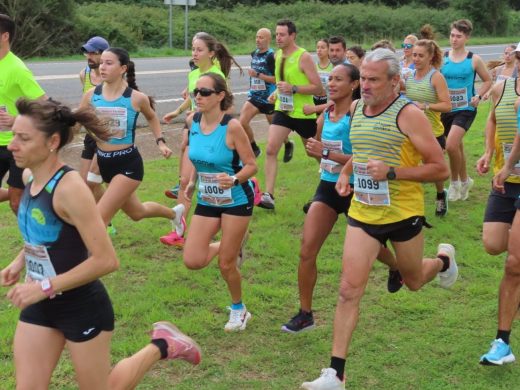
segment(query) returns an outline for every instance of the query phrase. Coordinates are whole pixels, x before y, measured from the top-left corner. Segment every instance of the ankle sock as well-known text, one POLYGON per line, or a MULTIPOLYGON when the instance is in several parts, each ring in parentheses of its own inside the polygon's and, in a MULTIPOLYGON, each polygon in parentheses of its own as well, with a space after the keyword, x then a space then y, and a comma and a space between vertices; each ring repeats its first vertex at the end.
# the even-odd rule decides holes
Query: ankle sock
POLYGON ((444 272, 448 269, 450 264, 449 257, 444 255, 438 255, 437 257, 442 260, 443 264, 443 267, 440 272, 444 272))
POLYGON ((244 303, 243 305, 242 301, 237 302, 239 303, 232 303, 231 308, 233 310, 242 310, 244 307, 244 303))
POLYGON ((336 374, 339 380, 343 381, 344 376, 344 372, 346 360, 344 359, 332 356, 331 359, 330 367, 336 370, 336 374))
POLYGON ((497 330, 497 334, 496 339, 502 339, 503 342, 509 345, 509 340, 511 331, 502 330, 498 329, 500 330, 497 330))
POLYGON ((162 339, 154 339, 150 342, 158 348, 161 354, 161 359, 165 359, 168 355, 168 346, 166 340, 162 339))

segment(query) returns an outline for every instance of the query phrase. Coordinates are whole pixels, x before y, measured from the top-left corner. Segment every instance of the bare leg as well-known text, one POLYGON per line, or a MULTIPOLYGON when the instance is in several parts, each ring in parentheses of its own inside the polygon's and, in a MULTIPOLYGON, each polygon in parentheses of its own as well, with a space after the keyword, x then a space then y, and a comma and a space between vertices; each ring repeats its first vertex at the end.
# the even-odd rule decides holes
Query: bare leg
POLYGON ((484 222, 483 227, 482 239, 486 252, 491 255, 498 255, 506 251, 507 248, 511 225, 507 223, 497 222, 484 222))
POLYGON ((464 154, 462 145, 462 141, 465 134, 465 130, 459 126, 453 125, 450 130, 446 143, 446 150, 448 154, 450 163, 451 175, 451 181, 465 180, 468 177, 461 177, 461 173, 463 164, 465 164, 464 154))
POLYGON ((290 134, 291 130, 285 127, 270 124, 268 132, 268 141, 266 151, 265 169, 266 191, 272 195, 274 195, 274 190, 277 173, 277 159, 278 153, 284 141, 288 136, 290 134))
POLYGON ((215 243, 211 243, 211 241, 220 228, 221 224, 221 218, 213 218, 194 215, 191 220, 190 228, 187 235, 184 247, 183 255, 184 263, 188 268, 194 270, 206 267, 217 254, 219 251, 220 242, 215 243))

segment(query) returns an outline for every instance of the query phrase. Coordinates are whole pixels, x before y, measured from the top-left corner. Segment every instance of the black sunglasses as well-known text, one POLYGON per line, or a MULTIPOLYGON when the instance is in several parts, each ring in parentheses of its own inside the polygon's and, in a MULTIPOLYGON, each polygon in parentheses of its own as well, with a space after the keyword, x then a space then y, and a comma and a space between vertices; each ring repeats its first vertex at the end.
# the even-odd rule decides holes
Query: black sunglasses
POLYGON ((203 97, 208 97, 212 94, 217 94, 220 92, 213 89, 205 88, 195 88, 193 92, 195 97, 199 94, 203 97))

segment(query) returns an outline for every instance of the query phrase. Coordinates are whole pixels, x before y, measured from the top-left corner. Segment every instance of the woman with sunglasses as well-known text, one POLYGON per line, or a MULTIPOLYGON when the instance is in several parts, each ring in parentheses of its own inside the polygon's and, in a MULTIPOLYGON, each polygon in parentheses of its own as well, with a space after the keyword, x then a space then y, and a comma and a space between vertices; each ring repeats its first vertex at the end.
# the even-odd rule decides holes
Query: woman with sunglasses
POLYGON ((119 262, 105 227, 101 214, 89 189, 79 174, 64 164, 59 157, 59 150, 73 139, 73 129, 76 123, 81 124, 99 140, 108 140, 111 134, 89 106, 75 111, 55 101, 32 101, 21 99, 16 104, 19 113, 12 128, 14 136, 9 147, 19 168, 29 168, 24 174, 26 184, 18 215, 19 228, 24 240, 24 247, 15 258, 0 274, 0 286, 10 287, 6 298, 21 311, 14 338, 14 361, 16 376, 16 387, 20 389, 49 389, 52 374, 66 345, 74 367, 79 389, 121 389, 134 388, 153 365, 160 359, 182 359, 194 364, 200 363, 200 347, 171 324, 164 322, 154 324, 151 343, 132 356, 121 361, 111 370, 110 346, 114 325, 114 312, 107 292, 99 278, 118 269, 119 262), (25 267, 26 275, 24 282, 18 282, 25 267))
POLYGON ((198 111, 187 120, 190 129, 189 136, 188 155, 194 167, 185 195, 189 201, 198 182, 197 203, 184 248, 184 262, 187 267, 194 270, 204 268, 217 256, 221 274, 227 284, 231 297, 230 317, 223 330, 230 332, 244 330, 251 316, 242 301, 241 275, 237 265, 237 261, 253 210, 254 202, 253 185, 249 179, 257 172, 256 160, 247 136, 239 121, 226 114, 233 101, 233 96, 229 91, 225 80, 221 75, 214 73, 206 73, 199 78, 193 91, 198 111), (211 242, 220 229, 221 241, 211 242))
POLYGON ((415 68, 415 65, 413 59, 412 50, 415 43, 418 39, 416 35, 411 34, 406 37, 400 47, 403 49, 403 55, 400 60, 401 72, 401 78, 404 80, 410 75, 415 68))
POLYGON ((138 198, 136 192, 144 177, 144 169, 142 157, 134 144, 137 118, 140 113, 144 115, 155 137, 155 141, 161 153, 165 158, 169 158, 172 152, 167 146, 161 132, 160 122, 153 108, 153 100, 138 90, 135 80, 135 68, 126 50, 119 48, 109 48, 102 53, 101 57, 100 70, 103 83, 84 94, 81 104, 82 108, 91 105, 95 107, 98 114, 107 120, 112 135, 106 140, 97 139, 97 157, 101 175, 107 187, 98 204, 98 208, 106 225, 121 208, 133 221, 138 221, 144 218, 161 217, 171 220, 174 229, 178 235, 182 235, 185 229, 184 210, 184 205, 180 204, 172 208, 167 207, 154 202, 141 202, 138 198))
MULTIPOLYGON (((449 112, 451 109, 451 103, 446 80, 439 70, 443 62, 441 49, 435 41, 423 39, 416 42, 413 48, 413 56, 415 68, 411 75, 405 80, 406 96, 416 104, 419 108, 423 110, 432 126, 435 137, 443 150, 446 148, 446 139, 444 135, 444 129, 440 117, 442 112, 449 112)), ((445 216, 448 210, 448 203, 447 192, 444 188, 444 181, 435 182, 436 190, 436 200, 435 215, 439 217, 445 216)))
MULTIPOLYGON (((231 66, 234 64, 242 71, 241 67, 237 63, 226 47, 211 35, 204 32, 199 32, 194 37, 192 44, 192 56, 195 67, 188 75, 188 85, 187 90, 190 103, 190 111, 192 112, 197 110, 195 99, 193 92, 196 86, 197 80, 203 75, 209 72, 218 74, 227 79, 231 70, 231 66)), ((185 208, 185 215, 187 215, 191 207, 191 202, 184 198, 184 193, 187 186, 192 168, 188 157, 185 152, 188 141, 188 130, 189 126, 186 123, 183 133, 183 137, 181 145, 181 154, 179 159, 180 163, 178 199, 179 203, 183 204, 185 208)), ((180 247, 184 246, 184 237, 173 230, 171 233, 160 238, 161 242, 166 245, 180 247)), ((168 122, 170 113, 163 118, 168 122)), ((229 106, 229 112, 233 111, 232 106, 229 106)))

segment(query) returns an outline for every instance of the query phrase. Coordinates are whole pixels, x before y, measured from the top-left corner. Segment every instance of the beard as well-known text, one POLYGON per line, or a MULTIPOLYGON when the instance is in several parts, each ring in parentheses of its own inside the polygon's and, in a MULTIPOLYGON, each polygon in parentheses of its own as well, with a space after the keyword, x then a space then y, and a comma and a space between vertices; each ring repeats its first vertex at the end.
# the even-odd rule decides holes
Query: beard
POLYGON ((88 65, 90 69, 95 69, 99 68, 99 66, 100 64, 96 62, 92 61, 87 61, 88 65))

